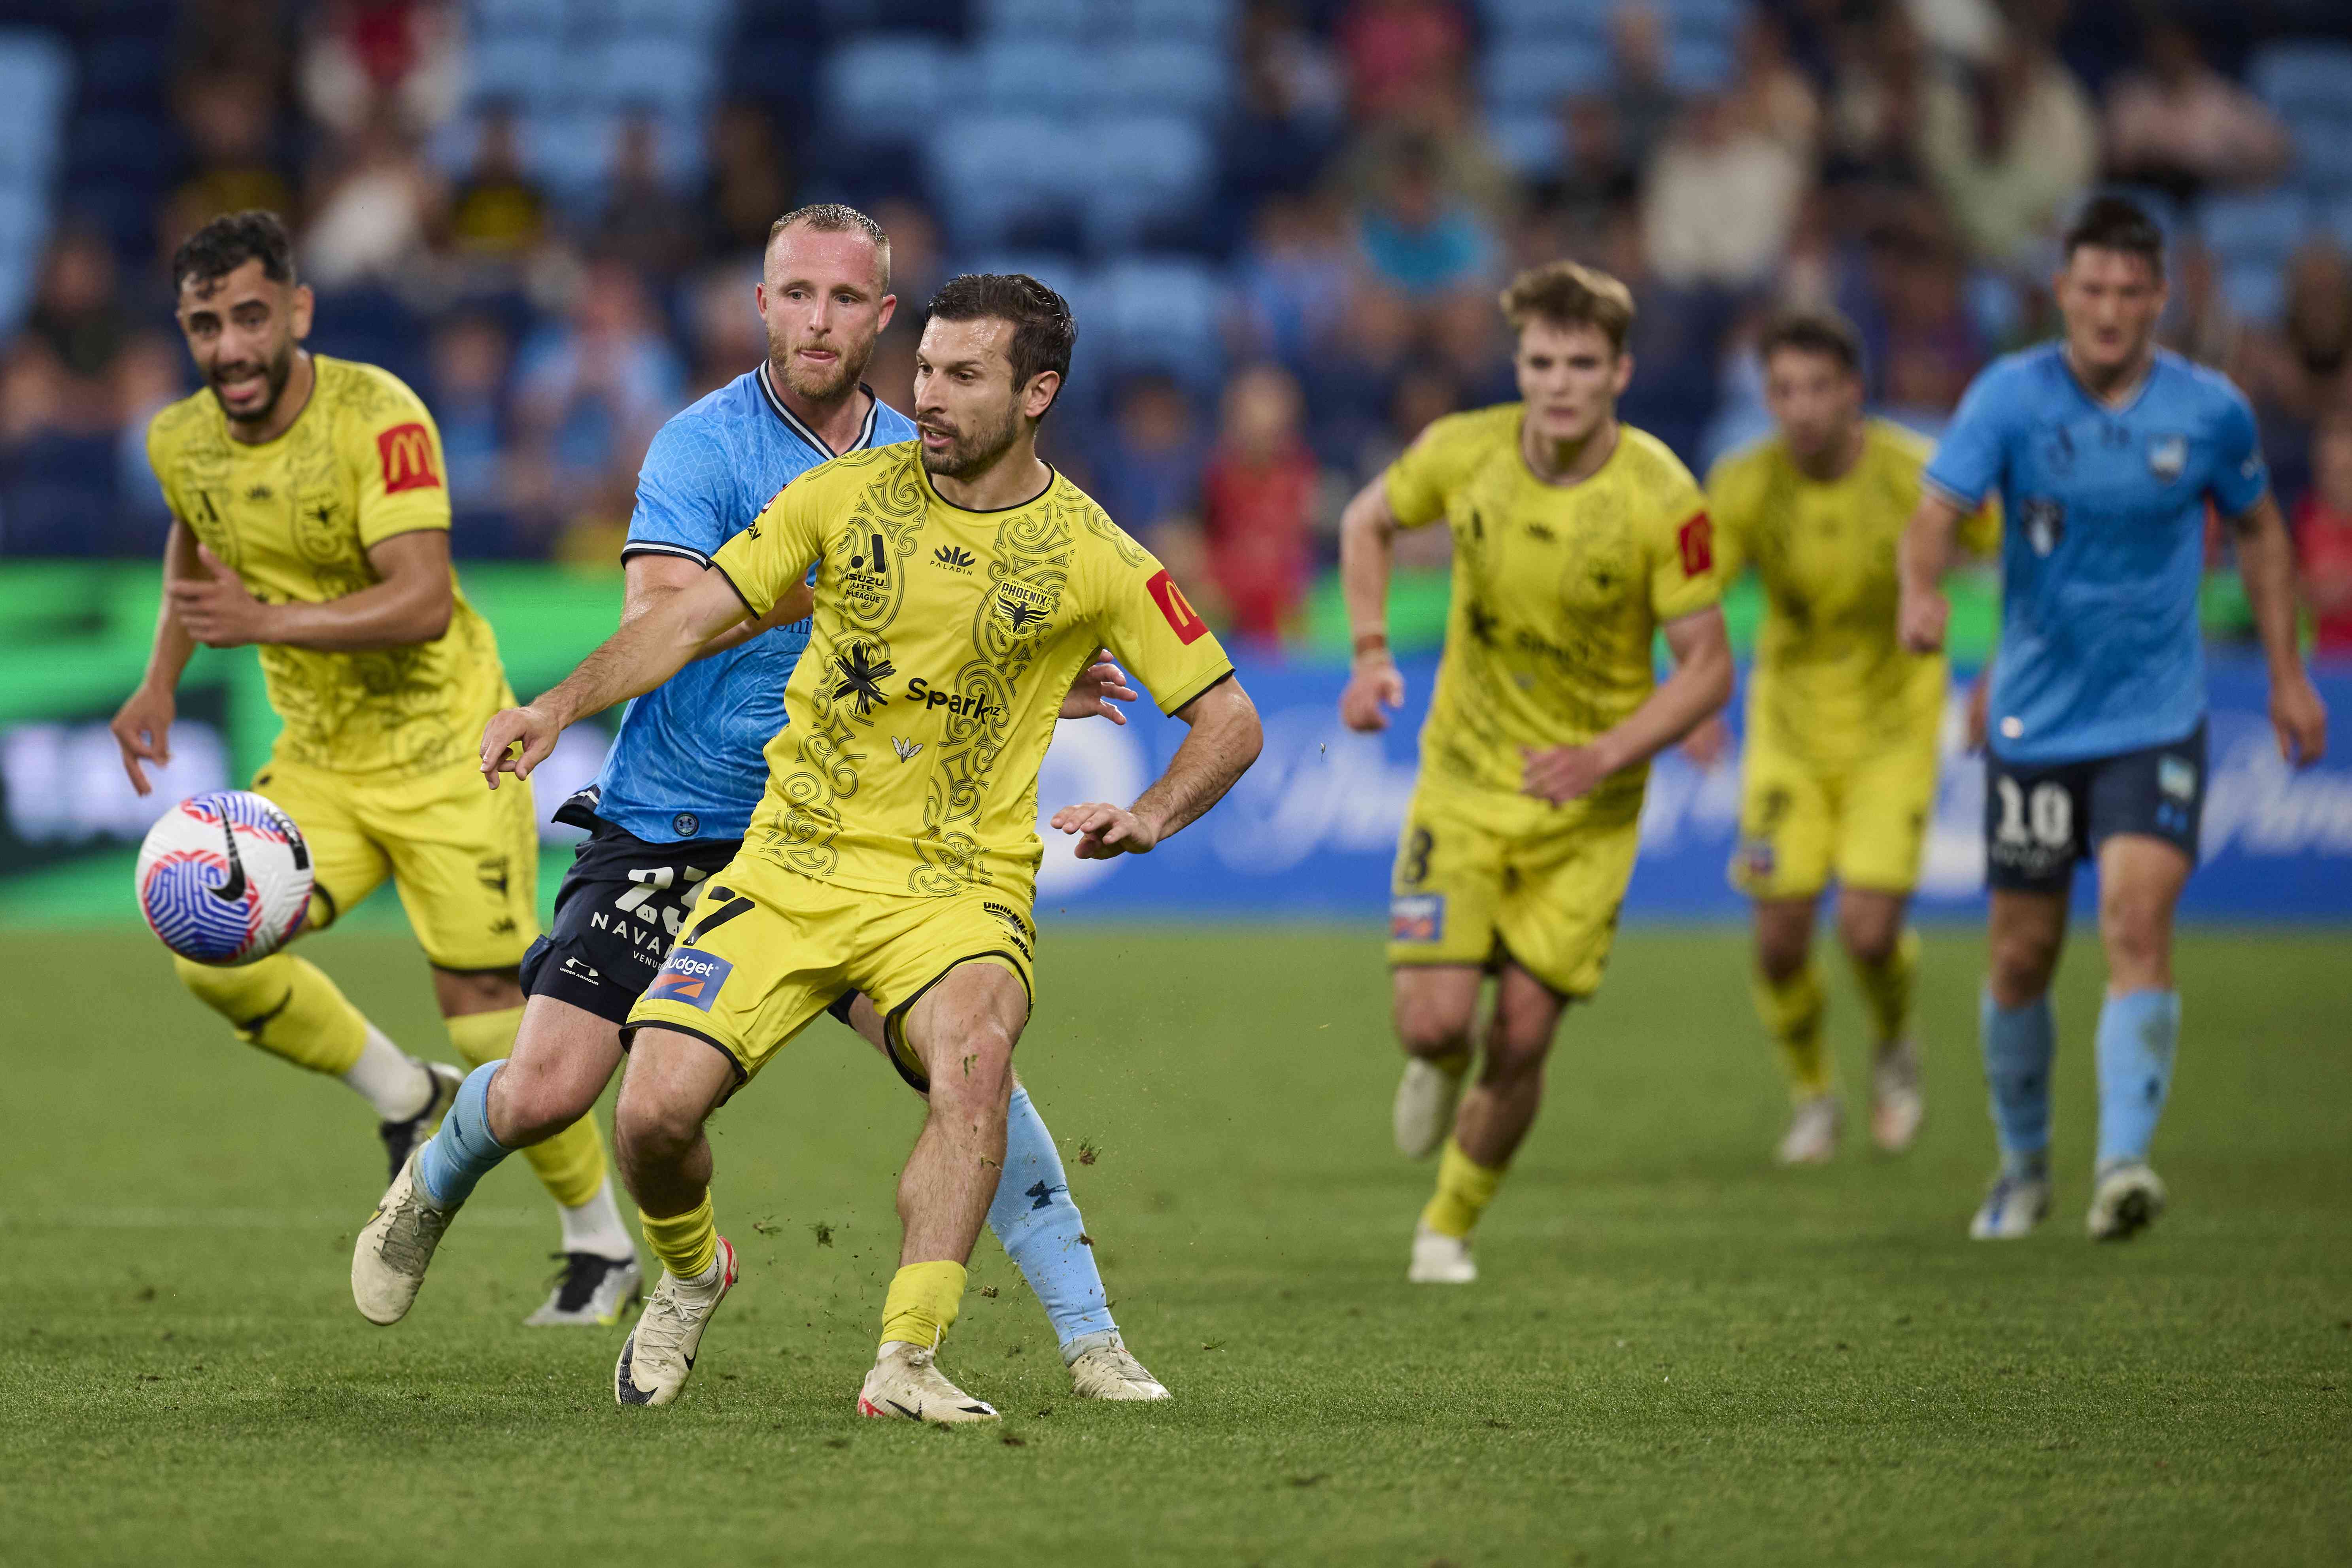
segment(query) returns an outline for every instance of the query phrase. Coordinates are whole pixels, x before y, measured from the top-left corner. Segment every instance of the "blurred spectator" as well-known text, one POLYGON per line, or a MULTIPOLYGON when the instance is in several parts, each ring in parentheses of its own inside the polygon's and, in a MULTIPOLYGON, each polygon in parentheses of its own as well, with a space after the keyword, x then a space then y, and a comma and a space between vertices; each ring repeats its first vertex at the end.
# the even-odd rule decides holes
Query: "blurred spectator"
POLYGON ((1715 412, 1721 353, 1736 312, 1736 296, 1713 284, 1673 284, 1649 271, 1641 223, 1629 214, 1610 226, 1596 252, 1600 266, 1631 289, 1639 307, 1627 344, 1638 369, 1619 404, 1620 417, 1664 440, 1677 452, 1696 454, 1703 433, 1715 412))
POLYGON ((918 332, 930 299, 951 274, 944 257, 939 226, 928 209, 912 201, 894 197, 877 204, 871 213, 891 240, 891 288, 899 301, 890 330, 918 332))
POLYGON ((1920 37, 1903 7, 1888 6, 1877 13, 1845 21, 1831 30, 1833 67, 1824 117, 1824 180, 1836 184, 1914 184, 1918 168, 1919 114, 1926 58, 1920 37))
POLYGON ((1460 8, 1444 0, 1352 0, 1341 16, 1333 32, 1347 69, 1353 110, 1360 119, 1373 120, 1394 112, 1431 89, 1449 87, 1462 76, 1470 43, 1468 25, 1460 8))
POLYGON ((1789 58, 1786 29, 1775 16, 1760 12, 1749 16, 1740 29, 1732 89, 1739 118, 1748 126, 1788 149, 1792 155, 1810 165, 1814 158, 1820 137, 1822 109, 1811 85, 1789 58))
POLYGON ((110 552, 114 505, 111 411, 78 394, 58 356, 40 339, 22 338, 0 368, 0 516, 6 520, 0 552, 14 556, 101 555, 110 552))
POLYGON ((483 116, 470 171, 460 182, 449 207, 448 230, 451 242, 462 257, 496 263, 519 263, 540 245, 548 229, 549 211, 545 195, 523 171, 517 114, 511 107, 499 105, 483 116))
POLYGON ((744 99, 728 102, 713 119, 709 145, 708 190, 702 205, 708 219, 706 244, 718 256, 763 253, 772 220, 794 205, 791 161, 780 139, 773 118, 765 106, 744 99))
POLYGON ((1872 353, 1880 367, 1883 400, 1915 426, 1938 428, 1988 356, 1968 310, 1965 294, 1966 270, 1949 238, 1927 226, 1895 226, 1872 236, 1867 273, 1875 308, 1864 315, 1872 353))
POLYGON ((186 235, 222 213, 261 207, 293 216, 294 191, 275 162, 271 147, 273 126, 272 100, 247 81, 230 76, 201 72, 184 79, 175 96, 177 114, 187 137, 194 171, 176 188, 164 211, 160 247, 166 254, 186 235))
POLYGON ((470 312, 449 319, 434 331, 430 354, 430 403, 443 440, 451 506, 461 512, 501 510, 506 501, 502 454, 505 444, 501 404, 510 356, 507 334, 493 318, 470 312))
POLYGON ((2315 623, 2316 652, 2326 657, 2352 657, 2352 412, 2338 411, 2322 424, 2313 447, 2314 485, 2294 509, 2294 527, 2302 590, 2315 623))
POLYGON ((1613 73, 1609 92, 1628 165, 1636 169, 1645 167, 1671 131, 1680 110, 1680 99, 1667 79, 1667 49, 1664 26, 1655 7, 1634 0, 1617 10, 1612 23, 1613 73))
POLYGON ((674 277, 694 256, 701 225, 696 214, 669 187, 659 166, 659 126, 651 113, 632 113, 622 127, 613 164, 607 175, 604 205, 597 223, 595 241, 599 252, 634 267, 658 281, 674 277))
POLYGON ((750 258, 710 267, 694 285, 689 306, 692 353, 688 398, 699 398, 739 376, 761 362, 768 347, 753 292, 761 280, 760 261, 750 258))
POLYGON ((2286 129, 2261 100, 2207 64, 2192 34, 2177 23, 2158 22, 2147 31, 2141 68, 2126 75, 2110 89, 2105 117, 2109 168, 2116 176, 2160 186, 2178 200, 2189 200, 2208 185, 2263 184, 2285 170, 2293 150, 2286 129))
POLYGON ((1211 568, 1234 631, 1248 639, 1276 643, 1305 596, 1312 560, 1309 528, 1318 495, 1318 471, 1302 436, 1303 411, 1298 385, 1288 372, 1276 365, 1260 364, 1237 372, 1225 387, 1218 442, 1201 477, 1201 513, 1211 568))
POLYGON ((335 0, 317 14, 295 67, 302 101, 313 121, 348 136, 386 117, 410 133, 425 133, 446 121, 457 110, 464 89, 463 30, 454 7, 438 0, 335 0))
POLYGON ((522 351, 514 409, 521 463, 513 478, 520 505, 537 514, 541 521, 591 530, 625 528, 636 470, 655 430, 683 404, 684 369, 656 327, 641 283, 630 268, 602 258, 586 268, 573 292, 568 321, 561 326, 543 329, 522 351))
POLYGON ((1117 522, 1157 552, 1164 535, 1192 530, 1197 524, 1199 500, 1197 487, 1202 452, 1192 405, 1178 384, 1166 374, 1152 374, 1129 377, 1114 393, 1112 418, 1091 459, 1096 479, 1092 493, 1117 522))
POLYGON ((185 352, 182 343, 163 332, 142 332, 129 339, 112 365, 116 429, 113 462, 118 510, 117 546, 123 552, 144 556, 160 552, 173 519, 146 450, 145 433, 155 414, 187 393, 185 352))
POLYGON ((2288 262, 2283 318, 2279 331, 2253 348, 2247 363, 2248 389, 2263 413, 2266 433, 2281 416, 2308 426, 2347 395, 2347 367, 2352 367, 2352 264, 2333 246, 2316 242, 2299 250, 2288 262))
POLYGON ((1408 296, 1425 297, 1485 279, 1493 270, 1497 249, 1494 237, 1470 209, 1450 199, 1441 184, 1434 146, 1414 138, 1400 144, 1389 163, 1381 198, 1359 216, 1356 238, 1364 261, 1377 278, 1408 296))
MULTIPOLYGON (((1596 237, 1618 212, 1636 204, 1640 196, 1639 174, 1615 100, 1602 94, 1565 99, 1558 108, 1566 153, 1557 174, 1543 184, 1537 193, 1539 204, 1559 216, 1565 228, 1561 238, 1596 237)), ((1556 249, 1550 255, 1518 258, 1520 265, 1534 265, 1565 252, 1556 249)))
MULTIPOLYGON (((1356 455, 1347 490, 1351 491, 1381 472, 1435 420, 1471 405, 1459 386, 1439 367, 1424 363, 1412 366, 1395 381, 1388 400, 1384 424, 1371 434, 1356 455)), ((1400 531, 1393 541, 1392 560, 1399 569, 1442 570, 1450 559, 1451 533, 1446 528, 1433 526, 1400 531)))
POLYGON ((1409 364, 1417 328, 1413 308, 1397 292, 1366 278, 1347 290, 1344 311, 1330 335, 1318 342, 1304 370, 1308 405, 1313 412, 1313 440, 1325 460, 1342 467, 1354 461, 1367 441, 1387 425, 1391 391, 1409 364))
POLYGON ((1214 214, 1230 230, 1225 250, 1268 196, 1305 195, 1317 184, 1338 143, 1338 79, 1327 58, 1298 27, 1290 5, 1260 0, 1244 16, 1240 34, 1239 102, 1220 133, 1220 196, 1214 214))
POLYGON ((365 280, 404 282, 411 263, 426 250, 429 235, 440 229, 447 195, 442 184, 388 117, 366 126, 346 147, 311 205, 312 218, 301 236, 301 269, 308 279, 327 289, 348 287, 365 280))
POLYGON ((1512 347, 1493 289, 1463 288, 1445 296, 1424 312, 1430 360, 1460 389, 1458 395, 1471 406, 1515 399, 1517 393, 1511 361, 1512 347))
POLYGON ((1312 346, 1332 331, 1344 307, 1352 259, 1327 205, 1298 197, 1281 195, 1270 198, 1258 209, 1250 242, 1237 264, 1234 289, 1243 333, 1253 353, 1270 354, 1296 369, 1307 362, 1312 346))
POLYGON ((1937 74, 1928 83, 1922 108, 1921 153, 1923 162, 1974 257, 1993 265, 2025 266, 2055 224, 2064 205, 2075 198, 2097 170, 2097 127, 2083 89, 2055 55, 2027 37, 2011 37, 1993 63, 1937 74))
POLYGON ((130 326, 117 300, 118 271, 113 251, 101 237, 82 228, 68 227, 53 237, 26 324, 27 332, 46 343, 68 375, 90 379, 106 374, 124 343, 130 326))
POLYGON ((1710 283, 1737 288, 1758 282, 1767 274, 1786 246, 1807 181, 1807 166, 1792 150, 1742 116, 1734 100, 1709 94, 1696 100, 1675 133, 1660 148, 1648 171, 1642 219, 1649 264, 1666 281, 1680 284, 1710 283))

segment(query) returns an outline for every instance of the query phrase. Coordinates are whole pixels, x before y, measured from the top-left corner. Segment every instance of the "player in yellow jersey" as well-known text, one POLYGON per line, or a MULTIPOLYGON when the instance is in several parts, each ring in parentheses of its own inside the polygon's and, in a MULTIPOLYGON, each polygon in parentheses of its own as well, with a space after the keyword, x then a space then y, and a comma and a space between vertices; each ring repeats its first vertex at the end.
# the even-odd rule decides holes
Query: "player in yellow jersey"
POLYGON ((734 1251, 715 1228, 706 1119, 804 1026, 853 989, 881 1013, 893 1063, 929 1100, 925 1126, 900 1175, 901 1265, 887 1292, 879 1352, 858 1397, 862 1415, 949 1423, 994 1419, 994 1410, 950 1384, 932 1359, 961 1303, 967 1261, 1003 1162, 1012 1051, 1031 1012, 1038 773, 1065 692, 1105 645, 1191 730, 1162 775, 1129 809, 1098 802, 1063 808, 1053 820, 1087 858, 1146 852, 1211 806, 1257 755, 1260 724, 1218 643, 1160 565, 1034 452, 1035 431, 1066 377, 1076 329, 1060 296, 1019 274, 955 278, 930 302, 914 386, 919 440, 848 453, 794 479, 712 556, 712 569, 634 619, 534 705, 498 715, 482 741, 482 771, 529 775, 567 724, 667 680, 730 626, 761 617, 814 575, 811 639, 785 687, 788 723, 765 748, 770 779, 740 854, 711 879, 656 979, 632 1011, 615 1137, 648 1242, 667 1270, 620 1354, 614 1390, 623 1405, 668 1404, 688 1381, 708 1321, 735 1279, 734 1251))
POLYGON ((1395 1026, 1409 1060, 1394 1109, 1399 1148, 1420 1158, 1445 1141, 1435 1191, 1416 1228, 1408 1278, 1417 1282, 1465 1283, 1477 1277, 1467 1240, 1539 1108, 1544 1064, 1564 1008, 1598 989, 1635 855, 1649 759, 1724 703, 1733 670, 1717 598, 1708 519, 1696 480, 1661 441, 1617 422, 1614 407, 1634 368, 1625 345, 1634 303, 1621 281, 1570 262, 1523 271, 1503 293, 1522 402, 1440 419, 1347 506, 1342 523, 1342 577, 1356 652, 1341 716, 1356 731, 1381 730, 1405 689, 1384 636, 1392 532, 1444 521, 1454 537, 1453 592, 1444 655, 1421 744, 1421 773, 1394 866, 1389 954, 1395 1026), (1497 982, 1475 1084, 1464 1095, 1483 981, 1497 982), (1652 640, 1662 630, 1676 668, 1656 681, 1652 640))
MULTIPOLYGON (((1897 643, 1895 546, 1917 501, 1932 444, 1899 426, 1864 416, 1860 342, 1852 326, 1832 312, 1806 310, 1769 322, 1759 342, 1776 434, 1722 459, 1707 480, 1720 576, 1727 586, 1752 563, 1768 597, 1748 694, 1739 836, 1729 872, 1733 886, 1754 900, 1757 1010, 1780 1049, 1796 1105, 1776 1155, 1784 1163, 1820 1163, 1834 1154, 1843 1116, 1822 1034, 1825 998, 1810 954, 1819 898, 1832 876, 1838 880, 1837 929, 1867 1008, 1874 1049, 1872 1135, 1890 1153, 1908 1148, 1922 1118, 1918 1055, 1909 1026, 1919 941, 1905 923, 1936 798, 1940 730, 1950 680, 1943 657, 1908 654, 1897 643)), ((1982 511, 1970 526, 1977 549, 1998 546, 1998 512, 1982 511)), ((1719 748, 1719 724, 1693 737, 1702 757, 1719 748)))
MULTIPOLYGON (((437 430, 423 403, 399 380, 377 368, 307 353, 313 298, 296 277, 288 234, 274 214, 249 211, 215 218, 181 245, 172 265, 178 319, 205 388, 158 413, 148 431, 148 451, 174 519, 164 555, 165 599, 145 678, 112 723, 133 787, 148 793, 142 763, 167 762, 176 685, 196 647, 257 646, 281 733, 252 787, 290 815, 310 845, 317 882, 305 930, 324 929, 390 878, 430 963, 435 994, 456 1050, 473 1063, 506 1056, 523 1006, 516 969, 536 934, 537 825, 528 790, 487 797, 473 764, 479 725, 511 699, 490 628, 457 590, 448 552, 450 513, 437 430)), ((285 952, 226 969, 174 960, 182 983, 251 1045, 350 1084, 374 1107, 394 1172, 435 1128, 461 1078, 401 1052, 308 960, 285 952)), ((613 1200, 601 1139, 586 1121, 530 1153, 562 1210, 566 1277, 531 1322, 612 1322, 639 1289, 634 1243, 613 1200)))

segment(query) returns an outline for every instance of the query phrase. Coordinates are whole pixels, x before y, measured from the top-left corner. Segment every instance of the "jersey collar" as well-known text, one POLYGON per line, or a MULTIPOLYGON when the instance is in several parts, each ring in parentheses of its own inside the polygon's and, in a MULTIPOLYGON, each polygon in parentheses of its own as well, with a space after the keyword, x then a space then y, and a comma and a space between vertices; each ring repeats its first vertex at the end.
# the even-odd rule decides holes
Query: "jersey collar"
MULTIPOLYGON (((826 460, 841 455, 834 451, 814 430, 791 410, 773 389, 771 380, 772 365, 764 358, 755 369, 754 374, 767 405, 793 434, 826 460)), ((857 450, 870 446, 877 426, 880 403, 869 385, 861 382, 858 388, 868 397, 868 409, 856 438, 847 450, 857 450)))

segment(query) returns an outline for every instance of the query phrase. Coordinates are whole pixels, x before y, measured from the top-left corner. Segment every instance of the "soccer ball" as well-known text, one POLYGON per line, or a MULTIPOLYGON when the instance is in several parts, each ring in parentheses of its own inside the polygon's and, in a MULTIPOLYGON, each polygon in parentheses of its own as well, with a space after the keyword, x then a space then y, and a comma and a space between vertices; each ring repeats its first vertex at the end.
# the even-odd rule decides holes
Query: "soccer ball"
POLYGON ((172 951, 194 962, 224 966, 247 963, 276 951, 301 931, 315 879, 308 846, 290 817, 264 797, 247 792, 224 791, 195 795, 172 808, 147 833, 137 861, 136 881, 142 910, 152 930, 172 951))

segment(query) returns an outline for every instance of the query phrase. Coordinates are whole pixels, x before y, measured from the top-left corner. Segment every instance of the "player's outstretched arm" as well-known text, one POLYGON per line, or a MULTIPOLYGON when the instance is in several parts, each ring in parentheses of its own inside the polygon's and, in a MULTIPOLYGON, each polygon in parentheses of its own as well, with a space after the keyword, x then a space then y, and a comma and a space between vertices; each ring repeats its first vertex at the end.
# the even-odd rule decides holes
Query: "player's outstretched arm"
MULTIPOLYGON (((625 626, 650 611, 655 605, 701 580, 709 569, 698 562, 678 556, 648 552, 630 556, 625 563, 625 595, 620 625, 625 626)), ((698 659, 713 656, 772 630, 807 618, 814 605, 814 593, 803 582, 787 590, 762 618, 740 620, 706 642, 694 657, 698 659)))
POLYGON ((1939 492, 1927 489, 1914 512, 1898 549, 1899 588, 1898 633, 1905 647, 1914 653, 1929 653, 1942 649, 1950 609, 1940 583, 1950 561, 1956 535, 1964 514, 1962 509, 1939 492))
POLYGON ((525 778, 551 751, 563 728, 663 683, 697 657, 714 635, 751 616, 750 609, 722 573, 709 570, 688 587, 667 596, 622 626, 564 680, 527 707, 501 710, 485 727, 479 763, 491 789, 497 788, 500 772, 525 778))
POLYGON ((168 590, 174 612, 194 640, 215 647, 272 644, 341 652, 371 651, 433 641, 446 630, 455 605, 447 531, 437 528, 424 528, 386 537, 366 552, 378 581, 366 588, 323 602, 269 603, 256 598, 235 572, 199 544, 194 571, 173 581, 168 590))
POLYGON ((2273 498, 2266 491, 2250 509, 2231 520, 2240 573, 2268 664, 2272 718, 2282 759, 2300 767, 2320 761, 2326 748, 2326 708, 2308 678, 2298 646, 2292 544, 2273 498))
POLYGON ((1139 693, 1127 684, 1127 679, 1108 647, 1097 650, 1096 660, 1081 672, 1066 695, 1057 717, 1069 720, 1100 716, 1123 726, 1128 721, 1117 702, 1136 700, 1139 693))
POLYGON ((1340 579, 1354 652, 1350 678, 1339 701, 1342 721, 1357 731, 1379 731, 1388 727, 1387 710, 1402 705, 1405 683, 1392 658, 1386 634, 1386 602, 1391 574, 1393 538, 1397 524, 1388 499, 1385 472, 1361 489, 1343 510, 1340 525, 1341 549, 1340 579))
POLYGON ((1147 852, 1213 807, 1258 756, 1264 739, 1259 715, 1236 678, 1227 678, 1175 711, 1191 728, 1162 776, 1125 810, 1106 803, 1081 803, 1056 811, 1051 825, 1062 832, 1081 836, 1074 852, 1080 858, 1110 858, 1121 854, 1147 852))
POLYGON ((139 796, 152 791, 141 763, 169 764, 169 729, 176 715, 175 688, 197 646, 174 613, 171 591, 175 581, 197 571, 197 545, 191 530, 175 519, 168 533, 163 554, 163 594, 150 658, 141 684, 124 702, 110 726, 118 744, 124 768, 139 796))
POLYGON ((1711 605, 1665 624, 1661 629, 1676 667, 1628 718, 1583 745, 1526 752, 1522 792, 1558 804, 1581 797, 1611 774, 1645 762, 1683 737, 1727 702, 1733 689, 1734 664, 1720 608, 1711 605))

